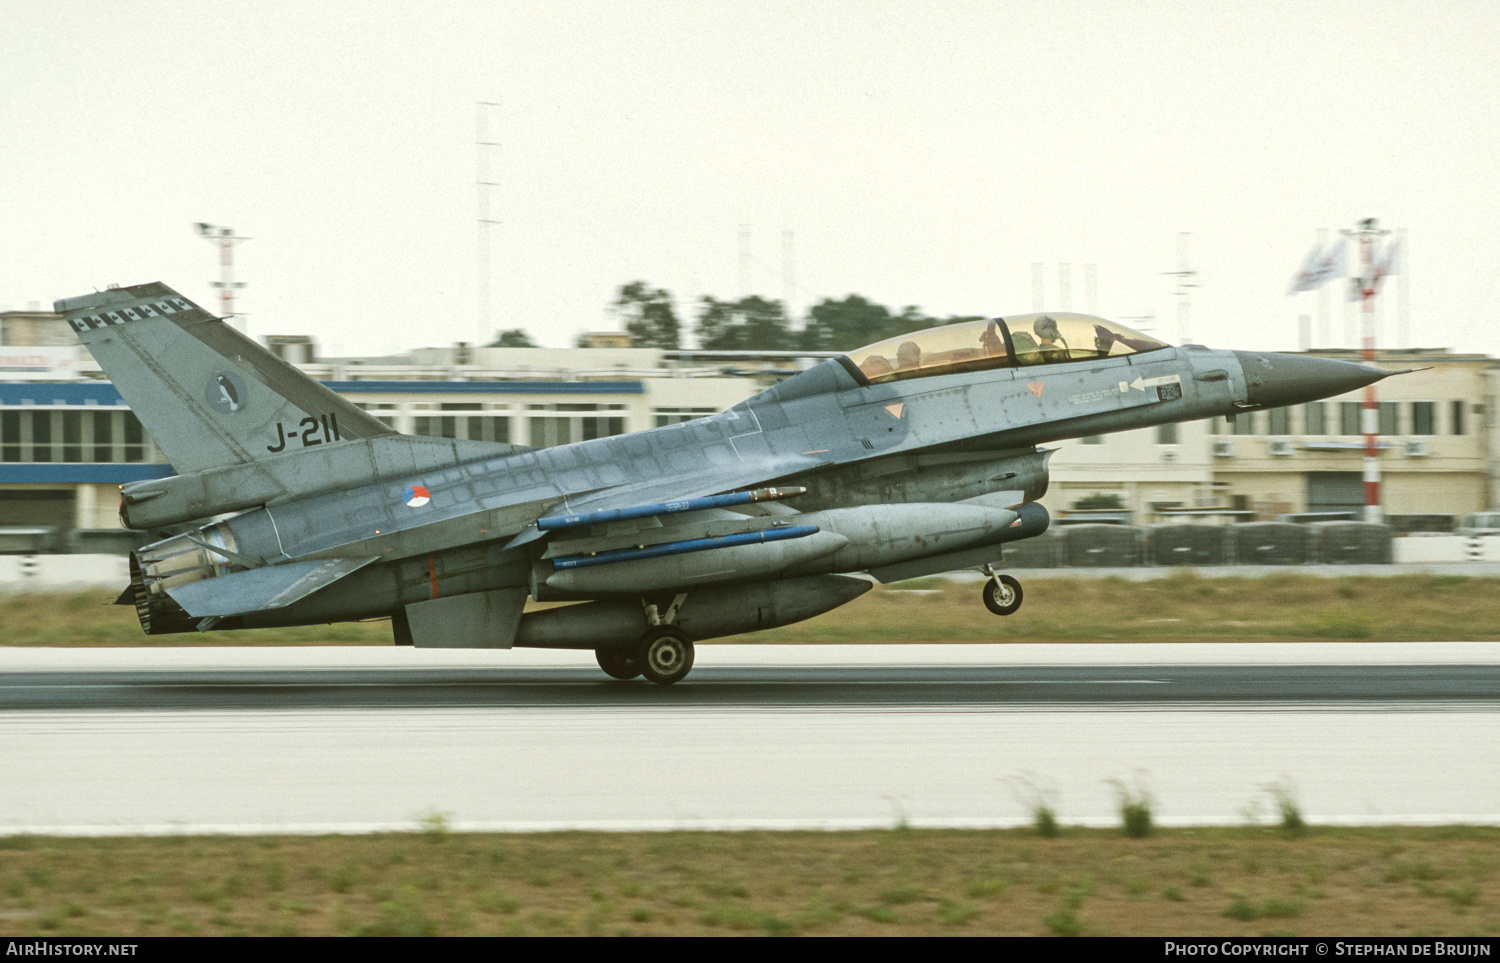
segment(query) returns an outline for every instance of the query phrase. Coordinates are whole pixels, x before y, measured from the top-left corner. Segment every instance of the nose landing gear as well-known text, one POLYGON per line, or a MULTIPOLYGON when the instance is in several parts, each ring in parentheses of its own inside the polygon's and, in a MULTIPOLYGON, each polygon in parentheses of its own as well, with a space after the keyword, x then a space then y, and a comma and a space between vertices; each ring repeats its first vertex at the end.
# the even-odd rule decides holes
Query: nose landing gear
POLYGON ((983 600, 987 609, 997 616, 1005 616, 1015 613, 1020 607, 1023 600, 1023 593, 1020 583, 1012 576, 995 573, 991 567, 986 565, 983 569, 990 578, 983 590, 983 600))

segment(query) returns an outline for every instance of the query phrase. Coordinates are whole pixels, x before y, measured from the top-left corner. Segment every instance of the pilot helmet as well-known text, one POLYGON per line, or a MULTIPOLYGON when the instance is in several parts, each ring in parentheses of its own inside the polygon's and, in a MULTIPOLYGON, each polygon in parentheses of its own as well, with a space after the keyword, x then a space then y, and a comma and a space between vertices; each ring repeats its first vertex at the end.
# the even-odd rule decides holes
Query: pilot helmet
POLYGON ((1043 315, 1033 325, 1033 330, 1041 337, 1050 340, 1058 340, 1061 336, 1055 320, 1049 316, 1043 315))

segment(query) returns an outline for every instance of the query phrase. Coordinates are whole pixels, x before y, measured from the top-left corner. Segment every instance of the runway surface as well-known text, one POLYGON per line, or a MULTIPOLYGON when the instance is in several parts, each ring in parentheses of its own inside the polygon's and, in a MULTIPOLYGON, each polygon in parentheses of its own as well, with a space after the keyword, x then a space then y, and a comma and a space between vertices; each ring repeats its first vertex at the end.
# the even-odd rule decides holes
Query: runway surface
POLYGON ((1500 705, 1500 665, 1391 666, 1285 665, 1253 666, 1000 666, 813 666, 792 671, 771 666, 705 666, 695 671, 688 682, 672 688, 607 679, 596 667, 255 670, 244 669, 88 672, 0 673, 0 709, 268 709, 528 707, 615 708, 720 707, 724 708, 995 707, 1049 705, 1164 706, 1267 703, 1324 706, 1333 703, 1375 704, 1407 708, 1454 704, 1500 705))
POLYGON ((1028 801, 1042 793, 1068 822, 1112 824, 1119 783, 1149 789, 1163 823, 1233 823, 1270 810, 1272 783, 1294 790, 1310 818, 1327 822, 1500 822, 1500 643, 1369 644, 974 646, 702 646, 691 678, 671 689, 606 679, 587 653, 426 651, 367 648, 0 650, 0 832, 358 831, 412 828, 424 813, 443 812, 461 829, 837 827, 893 825, 1012 825, 1028 821, 1028 801))

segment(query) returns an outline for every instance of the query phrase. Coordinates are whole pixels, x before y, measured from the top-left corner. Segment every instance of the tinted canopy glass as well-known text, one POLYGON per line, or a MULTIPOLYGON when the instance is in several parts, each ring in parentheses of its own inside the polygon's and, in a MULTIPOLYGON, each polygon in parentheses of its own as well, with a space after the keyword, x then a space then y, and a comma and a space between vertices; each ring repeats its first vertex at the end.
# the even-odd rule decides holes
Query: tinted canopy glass
POLYGON ((951 324, 904 334, 851 352, 845 357, 872 383, 1002 367, 1064 363, 1125 355, 1165 348, 1169 345, 1119 324, 1096 317, 1067 313, 1046 313, 951 324))

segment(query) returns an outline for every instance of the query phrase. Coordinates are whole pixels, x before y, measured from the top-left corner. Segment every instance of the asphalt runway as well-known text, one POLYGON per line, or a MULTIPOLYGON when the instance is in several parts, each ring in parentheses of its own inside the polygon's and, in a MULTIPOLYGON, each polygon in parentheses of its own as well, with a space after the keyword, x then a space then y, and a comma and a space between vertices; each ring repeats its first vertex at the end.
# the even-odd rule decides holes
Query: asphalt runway
POLYGON ((1165 824, 1235 823, 1270 813, 1272 784, 1292 790, 1312 820, 1345 823, 1500 823, 1500 643, 1326 644, 1251 645, 701 646, 694 674, 675 688, 608 680, 585 653, 434 651, 363 648, 0 650, 0 833, 345 832, 414 828, 425 813, 444 812, 459 829, 839 828, 892 825, 997 826, 1022 824, 1039 793, 1070 823, 1112 824, 1120 785, 1148 789, 1165 824))
POLYGON ((1211 666, 1155 665, 1063 665, 1043 666, 977 665, 963 666, 703 666, 674 688, 610 679, 593 665, 502 668, 447 667, 363 669, 185 669, 146 671, 0 673, 0 709, 173 709, 500 708, 710 707, 779 709, 861 707, 907 708, 1095 705, 1137 707, 1225 704, 1376 704, 1407 708, 1465 704, 1500 707, 1500 665, 1257 665, 1211 666))

